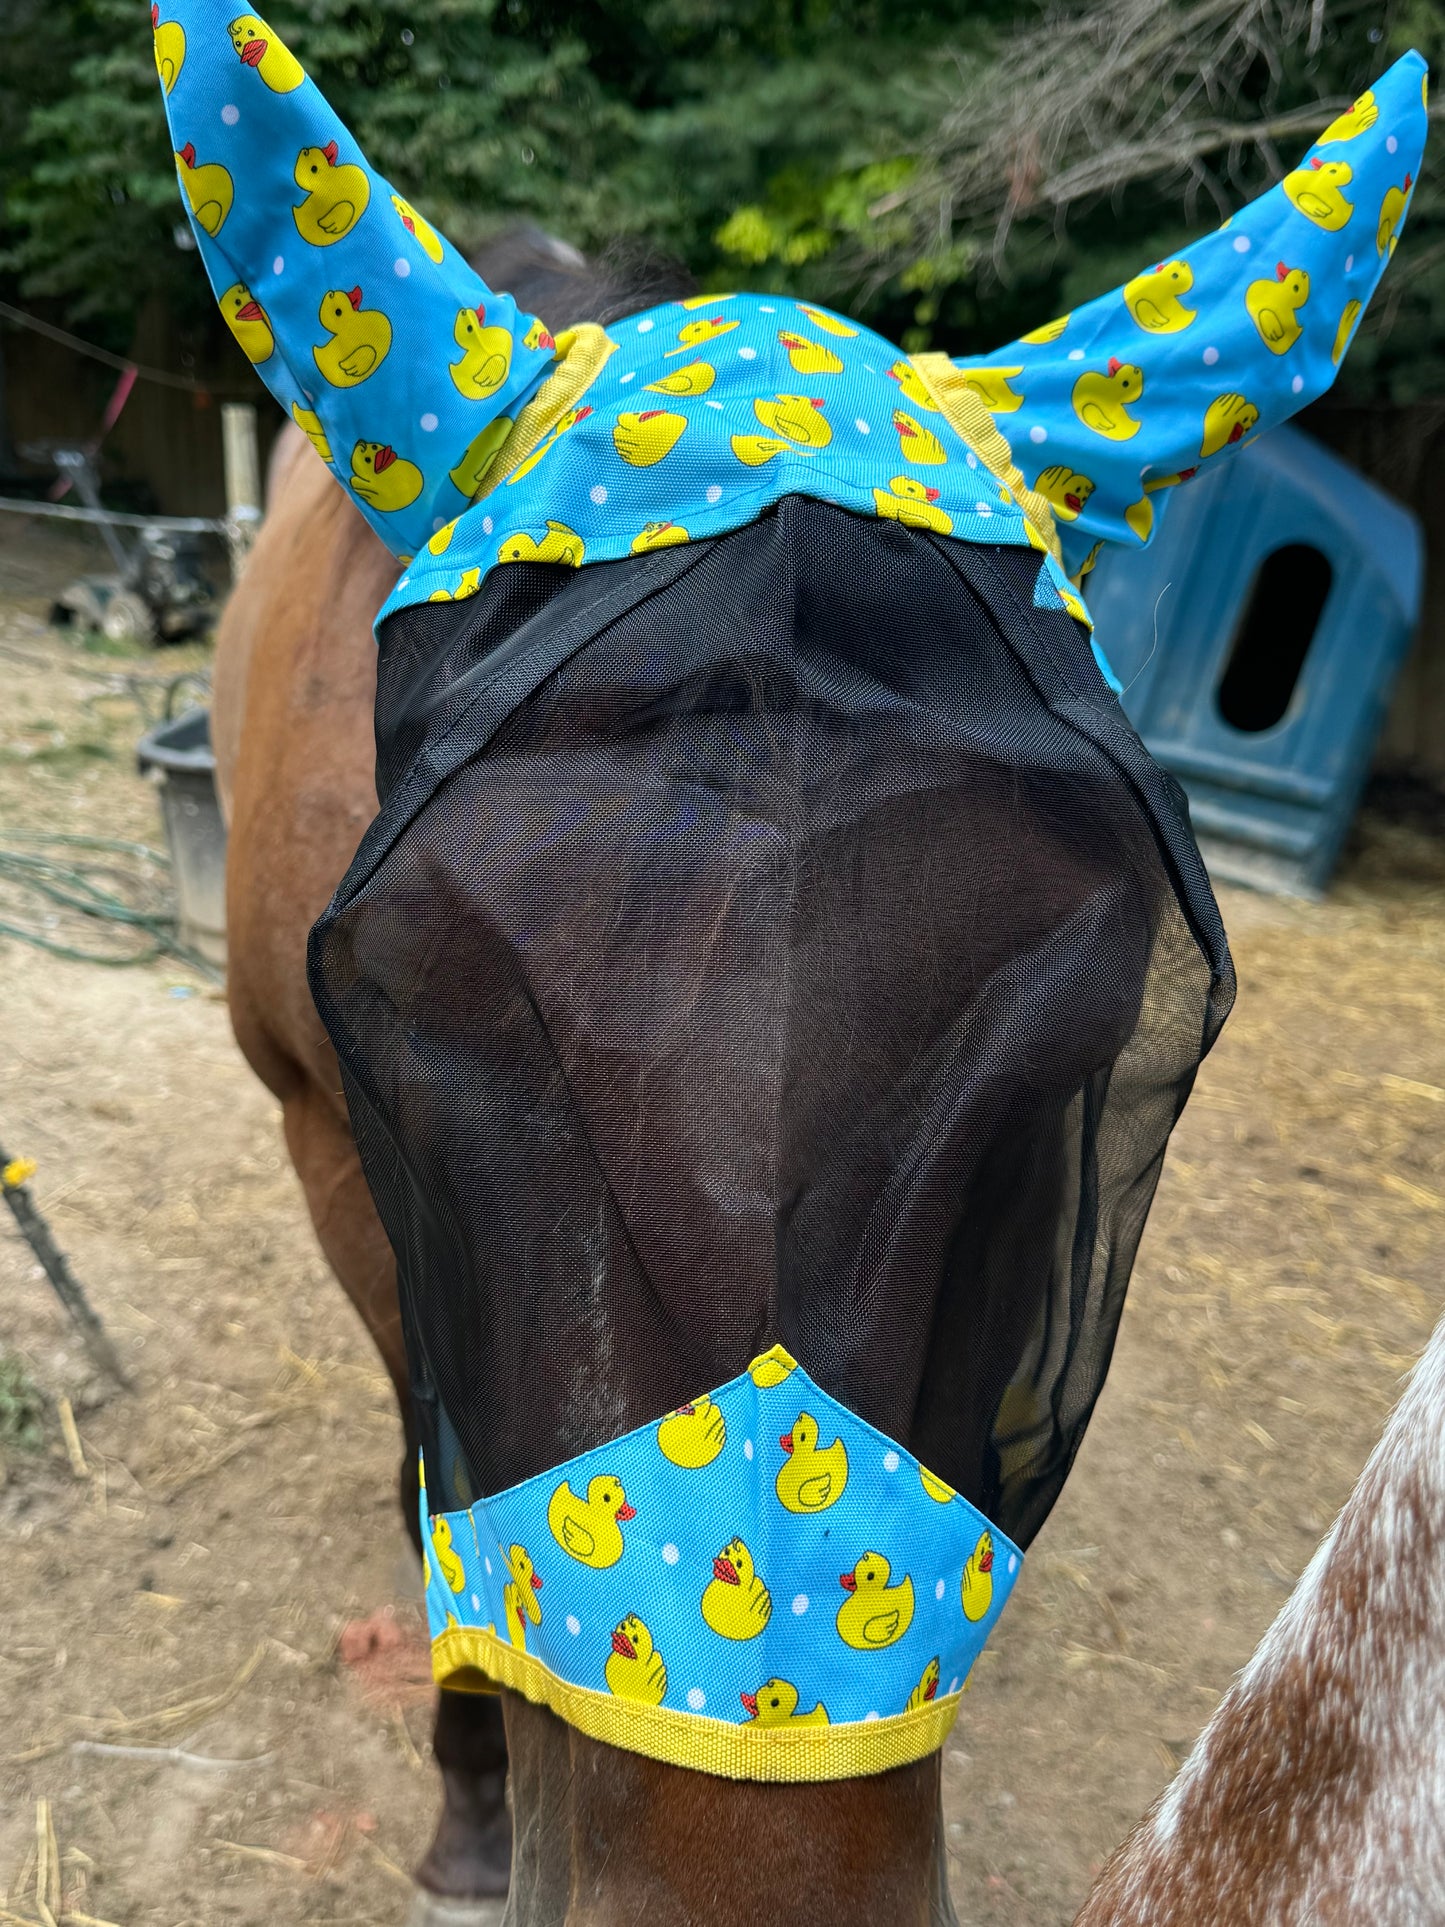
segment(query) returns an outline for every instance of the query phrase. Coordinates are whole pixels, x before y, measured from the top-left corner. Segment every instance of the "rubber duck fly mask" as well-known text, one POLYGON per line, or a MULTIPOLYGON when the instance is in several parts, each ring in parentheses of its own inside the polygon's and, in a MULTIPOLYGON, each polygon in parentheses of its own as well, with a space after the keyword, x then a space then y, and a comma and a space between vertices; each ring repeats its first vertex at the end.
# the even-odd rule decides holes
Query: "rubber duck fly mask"
POLYGON ((1172 493, 1326 388, 1399 237, 1424 145, 1424 64, 1413 54, 1389 69, 1273 191, 1179 254, 988 357, 907 356, 845 316, 779 296, 703 295, 598 324, 522 314, 376 173, 268 23, 201 0, 161 0, 155 42, 183 197, 235 340, 405 569, 378 622, 378 816, 311 941, 311 986, 339 1056, 361 1158, 394 1249, 423 1457, 427 1595, 438 1679, 519 1690, 601 1739, 679 1764, 755 1779, 817 1779, 882 1770, 940 1746, 973 1663, 1067 1474, 1104 1379, 1132 1263, 1172 1126, 1233 998, 1233 969, 1180 796, 1129 729, 1090 637, 1080 584, 1098 542, 1147 542, 1172 493))

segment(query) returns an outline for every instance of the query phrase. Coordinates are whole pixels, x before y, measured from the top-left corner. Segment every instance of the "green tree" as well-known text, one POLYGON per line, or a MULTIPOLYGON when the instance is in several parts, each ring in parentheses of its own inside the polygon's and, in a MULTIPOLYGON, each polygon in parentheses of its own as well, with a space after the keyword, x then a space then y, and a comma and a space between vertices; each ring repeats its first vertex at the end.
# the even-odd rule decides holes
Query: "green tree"
MULTIPOLYGON (((1194 236, 1281 174, 1323 121, 1411 43, 1435 61, 1445 54, 1445 0, 1025 0, 1024 11, 996 0, 493 0, 278 0, 273 20, 385 173, 463 246, 524 217, 585 248, 630 235, 680 255, 708 287, 744 283, 843 303, 914 347, 987 348, 1111 285, 1141 262, 1194 236)), ((196 325, 216 326, 182 218, 143 12, 134 0, 7 0, 7 59, 0 86, 7 127, 25 130, 0 153, 0 273, 116 343, 147 295, 196 325)), ((1346 366, 1356 392, 1406 400, 1445 389, 1445 200, 1429 163, 1412 209, 1408 242, 1346 366)))
MULTIPOLYGON (((801 268, 826 239, 812 232, 812 212, 883 156, 916 147, 945 103, 929 51, 977 13, 963 0, 935 0, 904 16, 884 0, 354 0, 314 0, 303 11, 278 3, 275 23, 382 170, 464 246, 519 218, 535 219, 584 249, 620 235, 643 236, 715 279, 737 260, 716 238, 740 207, 764 206, 786 232, 789 265, 801 268)), ((23 137, 0 156, 1 260, 26 293, 58 296, 72 317, 124 318, 148 292, 194 309, 206 297, 185 237, 144 13, 129 0, 8 0, 23 16, 0 93, 23 137)))

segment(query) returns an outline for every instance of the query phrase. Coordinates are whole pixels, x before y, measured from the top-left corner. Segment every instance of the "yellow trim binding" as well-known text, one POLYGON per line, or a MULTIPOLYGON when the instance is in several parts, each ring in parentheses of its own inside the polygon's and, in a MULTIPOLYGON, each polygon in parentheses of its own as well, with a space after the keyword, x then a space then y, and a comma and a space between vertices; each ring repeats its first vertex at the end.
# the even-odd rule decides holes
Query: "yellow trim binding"
POLYGON ((532 398, 520 410, 506 438, 491 461, 471 499, 474 504, 484 498, 533 453, 561 417, 581 399, 617 346, 599 324, 585 323, 556 337, 556 365, 532 398))
POLYGON ((977 392, 968 384, 967 371, 957 368, 942 352, 911 356, 911 363, 941 412, 1011 495, 1043 539, 1056 561, 1063 562, 1054 514, 1046 497, 1027 485, 1024 475, 1014 462, 1009 444, 977 392))
POLYGON ((519 1651, 490 1631, 450 1626, 432 1641, 432 1664, 436 1684, 450 1690, 478 1692, 503 1685, 548 1708, 589 1737, 663 1762, 729 1778, 769 1782, 814 1782, 871 1775, 916 1761, 941 1748, 953 1724, 962 1693, 943 1696, 915 1710, 875 1720, 825 1726, 764 1728, 727 1722, 616 1697, 561 1680, 532 1656, 519 1651))

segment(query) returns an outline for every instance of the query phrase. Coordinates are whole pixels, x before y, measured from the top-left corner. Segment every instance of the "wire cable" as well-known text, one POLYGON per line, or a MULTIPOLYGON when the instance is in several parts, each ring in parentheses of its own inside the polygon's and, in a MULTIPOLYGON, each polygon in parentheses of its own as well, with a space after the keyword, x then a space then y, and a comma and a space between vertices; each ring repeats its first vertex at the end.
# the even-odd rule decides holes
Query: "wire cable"
POLYGON ((84 340, 55 325, 0 300, 0 317, 123 373, 133 373, 136 378, 173 389, 219 395, 253 396, 254 391, 223 383, 215 383, 140 364, 84 340))

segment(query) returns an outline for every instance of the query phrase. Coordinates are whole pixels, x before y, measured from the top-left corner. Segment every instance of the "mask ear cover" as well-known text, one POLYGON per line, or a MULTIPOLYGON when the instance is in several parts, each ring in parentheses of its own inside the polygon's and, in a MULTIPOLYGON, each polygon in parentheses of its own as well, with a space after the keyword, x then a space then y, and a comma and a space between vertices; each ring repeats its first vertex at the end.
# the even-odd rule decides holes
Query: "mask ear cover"
POLYGON ((377 710, 382 812, 311 940, 312 991, 338 1052, 365 1171, 394 1247, 434 1512, 512 1487, 672 1411, 779 1340, 829 1395, 910 1452, 1025 1548, 1057 1498, 1107 1372, 1128 1278, 1171 1128, 1233 999, 1233 967, 1178 791, 1142 751, 1069 615, 1032 606, 1037 554, 965 544, 790 497, 753 524, 717 540, 577 572, 526 564, 496 571, 467 602, 405 608, 383 624, 377 710))

